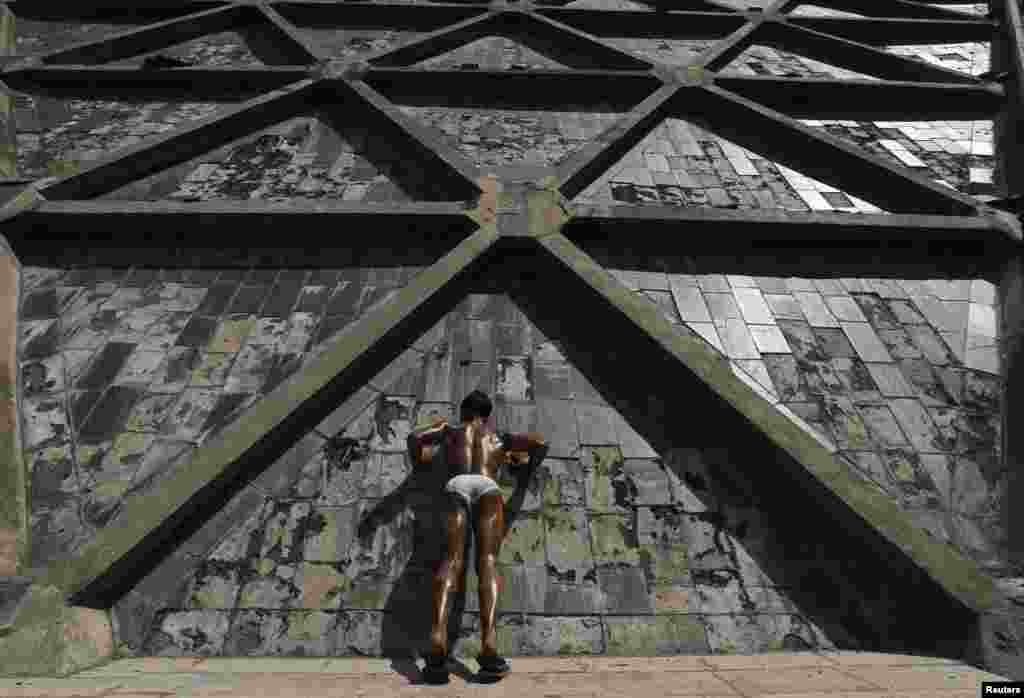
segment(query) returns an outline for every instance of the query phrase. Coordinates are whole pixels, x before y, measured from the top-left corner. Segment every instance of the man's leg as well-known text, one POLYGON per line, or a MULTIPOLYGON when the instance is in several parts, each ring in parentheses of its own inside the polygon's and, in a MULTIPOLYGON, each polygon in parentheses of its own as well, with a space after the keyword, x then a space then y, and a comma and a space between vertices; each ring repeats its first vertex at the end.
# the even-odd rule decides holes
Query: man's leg
POLYGON ((464 567, 464 550, 467 521, 466 506, 454 496, 449 495, 450 508, 447 516, 446 527, 447 550, 445 559, 440 562, 436 569, 433 586, 433 609, 431 639, 432 653, 438 656, 447 655, 447 643, 448 617, 451 604, 450 599, 462 575, 464 567))
POLYGON ((479 590, 480 623, 481 631, 481 656, 497 656, 497 645, 495 624, 497 599, 502 585, 496 566, 502 540, 504 536, 504 504, 500 491, 482 496, 479 502, 477 571, 480 585, 479 590))

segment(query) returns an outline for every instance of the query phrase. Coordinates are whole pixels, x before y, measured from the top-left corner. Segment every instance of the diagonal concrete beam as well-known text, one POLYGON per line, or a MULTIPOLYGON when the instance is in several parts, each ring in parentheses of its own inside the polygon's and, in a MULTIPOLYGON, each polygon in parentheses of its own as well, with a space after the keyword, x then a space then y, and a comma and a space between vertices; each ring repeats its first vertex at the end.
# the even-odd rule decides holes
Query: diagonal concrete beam
POLYGON ((105 608, 130 589, 139 576, 180 543, 183 528, 193 525, 200 512, 209 512, 210 499, 220 497, 238 480, 251 477, 292 446, 311 425, 320 421, 430 327, 429 319, 450 307, 454 298, 463 296, 477 264, 499 237, 492 225, 480 229, 427 270, 419 274, 393 298, 343 332, 324 353, 314 359, 193 455, 155 490, 141 491, 126 503, 120 519, 133 525, 118 525, 116 520, 73 558, 53 564, 36 583, 55 586, 72 595, 75 605, 105 608))
POLYGON ((1005 91, 1001 86, 989 84, 982 85, 858 80, 829 80, 814 78, 784 78, 772 76, 744 76, 718 75, 714 82, 724 89, 796 118, 822 119, 899 120, 915 113, 927 113, 932 119, 979 120, 991 118, 1005 99, 1005 91))
POLYGON ((976 41, 990 41, 995 30, 995 24, 981 17, 968 20, 928 20, 887 18, 817 17, 788 16, 787 21, 793 25, 840 37, 863 44, 881 46, 894 44, 903 45, 922 45, 976 41))

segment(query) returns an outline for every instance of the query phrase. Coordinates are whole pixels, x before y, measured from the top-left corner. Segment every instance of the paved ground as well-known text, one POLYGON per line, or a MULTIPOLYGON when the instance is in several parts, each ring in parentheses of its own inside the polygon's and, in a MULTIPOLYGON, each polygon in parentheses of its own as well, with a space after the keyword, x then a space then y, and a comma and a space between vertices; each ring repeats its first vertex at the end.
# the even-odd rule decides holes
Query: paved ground
POLYGON ((981 681, 1003 678, 951 660, 911 656, 845 652, 729 656, 531 658, 512 658, 513 674, 497 685, 474 684, 471 676, 478 667, 474 661, 454 665, 459 670, 447 687, 421 686, 414 665, 380 659, 198 658, 151 658, 123 660, 64 679, 0 678, 0 697, 76 697, 159 698, 163 696, 282 697, 317 698, 321 696, 375 698, 428 694, 450 696, 472 695, 557 697, 610 696, 744 696, 856 698, 976 698, 981 695, 981 681))

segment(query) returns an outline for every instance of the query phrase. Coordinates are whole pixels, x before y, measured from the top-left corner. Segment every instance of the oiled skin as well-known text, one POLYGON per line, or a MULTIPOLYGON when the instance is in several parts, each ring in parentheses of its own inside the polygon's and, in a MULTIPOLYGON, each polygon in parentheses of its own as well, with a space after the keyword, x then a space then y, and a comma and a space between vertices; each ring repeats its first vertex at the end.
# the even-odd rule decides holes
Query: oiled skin
MULTIPOLYGON (((453 428, 444 420, 410 435, 408 442, 409 452, 415 466, 430 462, 435 447, 446 445, 449 477, 461 474, 480 474, 496 480, 499 467, 507 461, 511 452, 529 451, 534 465, 546 454, 547 446, 543 438, 535 434, 506 436, 506 443, 501 443, 495 434, 487 430, 482 418, 467 419, 453 428)), ((497 598, 502 583, 495 566, 505 532, 503 499, 498 491, 481 497, 477 506, 478 556, 477 565, 481 630, 481 656, 497 656, 495 622, 497 598)), ((439 656, 446 655, 449 599, 462 577, 464 566, 463 552, 467 525, 466 507, 453 503, 446 520, 447 556, 439 563, 434 577, 431 652, 439 656)), ((512 462, 520 465, 522 461, 515 452, 512 462)))

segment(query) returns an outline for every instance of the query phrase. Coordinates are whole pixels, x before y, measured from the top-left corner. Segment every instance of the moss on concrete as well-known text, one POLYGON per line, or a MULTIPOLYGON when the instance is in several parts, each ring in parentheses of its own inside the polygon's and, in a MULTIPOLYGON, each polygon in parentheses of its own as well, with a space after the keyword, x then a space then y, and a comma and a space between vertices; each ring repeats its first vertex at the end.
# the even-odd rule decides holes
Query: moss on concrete
POLYGON ((490 247, 497 238, 496 232, 481 229, 465 240, 435 265, 416 276, 409 285, 399 290, 392 302, 383 305, 354 325, 325 352, 311 361, 267 399, 261 400, 210 442, 195 452, 190 461, 178 468, 157 490, 140 493, 126 500, 121 520, 133 522, 133 526, 114 526, 105 528, 74 558, 55 563, 45 574, 45 583, 68 591, 77 590, 102 573, 135 546, 165 519, 253 446, 259 438, 281 423, 289 414, 375 345, 395 325, 409 316, 428 298, 435 294, 490 247))
POLYGON ((834 492, 871 525, 899 547, 950 594, 975 611, 984 611, 996 603, 997 595, 993 581, 972 562, 941 542, 930 539, 905 516, 894 503, 853 476, 845 465, 789 418, 734 376, 723 356, 709 348, 701 339, 680 333, 663 317, 657 307, 621 284, 560 233, 542 238, 538 242, 561 263, 574 271, 589 285, 701 379, 771 440, 834 492))
POLYGON ((65 607, 63 594, 56 588, 33 585, 27 592, 12 631, 0 639, 0 676, 64 676, 108 661, 113 655, 112 629, 106 611, 65 607))

